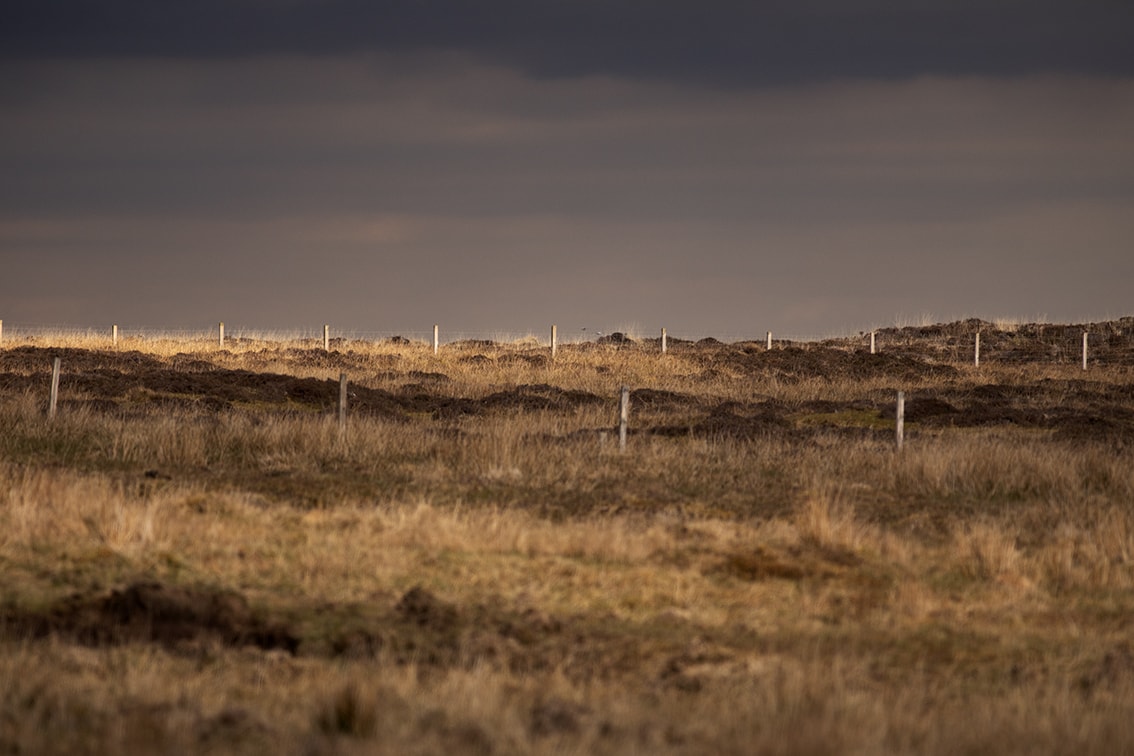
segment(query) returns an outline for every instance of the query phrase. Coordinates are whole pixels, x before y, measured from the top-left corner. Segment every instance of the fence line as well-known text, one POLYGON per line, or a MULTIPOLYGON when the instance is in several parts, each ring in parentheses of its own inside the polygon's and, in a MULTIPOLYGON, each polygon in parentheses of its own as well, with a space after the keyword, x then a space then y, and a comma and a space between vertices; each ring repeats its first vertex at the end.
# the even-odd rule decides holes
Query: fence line
MULTIPOLYGON (((909 354, 957 364, 1022 364, 1029 363, 1080 364, 1085 371, 1092 365, 1134 365, 1134 317, 1101 323, 1060 325, 1037 324, 1001 330, 985 322, 984 328, 966 330, 963 324, 881 329, 844 336, 784 334, 767 330, 702 337, 685 335, 663 328, 650 335, 630 333, 631 340, 666 351, 691 342, 715 341, 760 350, 788 349, 806 345, 849 349, 871 354, 909 354)), ((0 319, 0 348, 47 339, 105 340, 108 347, 129 349, 130 342, 189 341, 224 348, 251 342, 300 342, 315 348, 340 348, 351 342, 380 342, 400 337, 439 350, 442 346, 469 341, 550 348, 602 340, 618 332, 582 329, 574 331, 552 326, 523 332, 494 330, 449 330, 439 324, 430 329, 336 329, 333 324, 291 329, 268 329, 217 323, 209 327, 178 328, 114 324, 101 327, 16 323, 0 319)))

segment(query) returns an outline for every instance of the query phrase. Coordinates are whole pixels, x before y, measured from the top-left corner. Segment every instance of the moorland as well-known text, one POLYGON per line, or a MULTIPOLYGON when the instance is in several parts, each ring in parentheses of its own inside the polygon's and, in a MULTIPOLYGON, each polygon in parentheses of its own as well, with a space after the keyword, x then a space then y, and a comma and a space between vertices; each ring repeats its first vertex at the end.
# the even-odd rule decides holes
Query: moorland
POLYGON ((405 341, 229 339, 223 346, 201 339, 37 334, 0 345, 0 753, 360 753, 1098 753, 1134 752, 1134 318, 1086 326, 968 322, 879 330, 877 354, 860 338, 794 343, 691 341, 612 337, 550 349, 534 340, 429 345, 405 341), (617 444, 620 387, 631 389, 627 448, 617 444), (55 357, 62 365, 57 410, 49 416, 48 394, 55 357), (905 444, 895 447, 896 392, 904 393, 905 444), (1079 352, 1082 330, 1091 332, 1091 360, 1084 371, 1079 352), (348 380, 345 424, 337 413, 342 375, 348 380), (972 362, 975 332, 981 331, 981 363, 972 362))

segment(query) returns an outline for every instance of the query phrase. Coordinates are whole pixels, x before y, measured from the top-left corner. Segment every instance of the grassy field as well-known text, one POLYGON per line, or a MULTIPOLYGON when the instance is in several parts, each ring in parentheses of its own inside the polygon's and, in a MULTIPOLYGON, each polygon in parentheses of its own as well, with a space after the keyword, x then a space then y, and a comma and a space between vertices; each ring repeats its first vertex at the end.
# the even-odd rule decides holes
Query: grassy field
POLYGON ((0 364, 0 752, 493 753, 1120 753, 1134 750, 1134 323, 1112 322, 1088 372, 1079 366, 1075 328, 1024 326, 982 332, 983 364, 971 366, 971 322, 893 331, 873 356, 857 341, 775 345, 672 342, 665 356, 651 342, 567 344, 556 357, 534 344, 447 344, 436 357, 424 344, 335 342, 328 353, 315 343, 233 340, 223 350, 204 342, 133 338, 110 350, 95 337, 4 339, 0 364), (617 394, 622 384, 632 388, 629 448, 617 449, 617 394), (57 416, 46 416, 52 358, 64 365, 57 416), (906 448, 894 450, 896 391, 906 394, 906 448), (341 372, 349 378, 349 422, 341 429, 335 410, 341 372))

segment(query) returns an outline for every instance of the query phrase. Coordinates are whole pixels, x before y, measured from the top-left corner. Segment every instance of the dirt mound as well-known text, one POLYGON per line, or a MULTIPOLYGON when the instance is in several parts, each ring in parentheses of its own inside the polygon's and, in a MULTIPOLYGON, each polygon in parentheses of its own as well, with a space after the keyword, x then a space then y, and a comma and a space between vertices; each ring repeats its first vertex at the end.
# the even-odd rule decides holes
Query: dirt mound
POLYGON ((958 409, 948 402, 934 396, 914 396, 905 403, 904 412, 905 420, 911 422, 923 422, 931 419, 937 421, 955 418, 958 413, 958 409))
POLYGON ((958 373, 955 367, 925 361, 913 356, 890 353, 874 354, 818 346, 814 347, 791 347, 769 351, 754 347, 726 350, 718 359, 730 368, 745 375, 768 377, 790 382, 813 378, 832 379, 858 379, 885 378, 897 381, 913 381, 935 378, 955 377, 958 373))
POLYGON ((395 611, 401 619, 424 629, 431 629, 437 631, 450 631, 458 625, 459 616, 455 606, 440 600, 431 593, 418 585, 403 595, 395 607, 395 611))
POLYGON ((314 368, 333 369, 354 372, 370 368, 374 362, 370 357, 351 350, 345 351, 334 349, 327 351, 319 347, 311 348, 291 348, 283 350, 263 349, 255 356, 266 362, 280 362, 306 368, 314 368))
POLYGON ((41 637, 56 635, 94 646, 117 645, 130 642, 152 642, 171 647, 188 641, 213 640, 232 646, 251 645, 266 649, 281 649, 294 654, 298 646, 298 638, 286 627, 265 622, 254 615, 244 597, 237 593, 208 589, 168 585, 144 580, 104 595, 73 595, 44 612, 20 615, 8 613, 1 623, 12 633, 41 637))
POLYGON ((759 407, 753 412, 736 409, 734 403, 724 403, 715 408, 705 419, 694 425, 693 429, 694 435, 701 435, 711 437, 723 437, 748 440, 782 434, 790 430, 793 426, 784 416, 781 409, 768 405, 759 407))
POLYGON ((421 394, 410 400, 413 406, 406 408, 418 412, 432 412, 435 418, 451 418, 463 415, 480 415, 493 412, 508 411, 544 411, 571 412, 585 406, 602 405, 612 400, 584 391, 564 389, 546 384, 525 384, 512 389, 496 392, 480 399, 443 397, 421 394))
POLYGON ((631 391, 631 406, 636 409, 647 408, 653 410, 670 410, 678 408, 699 405, 700 401, 696 396, 665 390, 644 388, 631 391))
POLYGON ((749 407, 732 401, 719 403, 706 414, 683 425, 660 425, 642 430, 652 435, 671 437, 689 436, 718 439, 752 440, 762 438, 791 435, 795 432, 793 424, 786 416, 784 408, 769 402, 749 407))
POLYGON ((622 332, 614 332, 610 334, 602 336, 596 339, 595 343, 603 345, 617 345, 615 346, 632 345, 635 341, 622 332))
POLYGON ((61 370, 65 372, 79 372, 95 370, 117 370, 121 371, 159 368, 164 365, 155 357, 136 351, 119 352, 110 350, 100 351, 71 348, 46 348, 30 346, 22 346, 17 348, 0 350, 0 371, 18 373, 51 373, 54 358, 61 359, 61 370))
POLYGON ((895 327, 880 329, 875 332, 877 338, 900 341, 968 338, 974 336, 978 331, 983 334, 996 331, 996 326, 990 322, 975 318, 948 323, 917 326, 895 327))
POLYGON ((536 354, 509 352, 499 356, 496 360, 497 364, 508 365, 522 364, 533 367, 545 367, 549 361, 549 357, 545 354, 536 354))
MULTIPOLYGON (((299 378, 289 375, 225 369, 213 366, 208 371, 188 372, 163 366, 142 368, 130 372, 104 367, 93 367, 80 372, 67 362, 61 377, 62 389, 92 397, 69 403, 99 411, 107 411, 126 405, 150 404, 155 406, 184 407, 212 410, 228 409, 238 404, 256 406, 275 405, 281 408, 296 406, 324 410, 338 407, 339 381, 331 379, 299 378)), ((401 415, 401 405, 391 392, 351 384, 348 402, 352 414, 392 416, 401 415)), ((45 385, 46 375, 27 375, 20 373, 0 373, 0 388, 9 393, 40 388, 45 385)), ((432 382, 439 383, 448 379, 440 374, 427 374, 432 382)))

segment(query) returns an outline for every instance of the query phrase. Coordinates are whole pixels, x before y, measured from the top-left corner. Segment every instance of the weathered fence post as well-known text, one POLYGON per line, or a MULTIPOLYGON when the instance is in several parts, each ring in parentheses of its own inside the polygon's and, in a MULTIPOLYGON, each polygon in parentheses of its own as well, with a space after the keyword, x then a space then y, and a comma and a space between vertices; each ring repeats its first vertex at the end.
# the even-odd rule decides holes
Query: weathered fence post
POLYGON ((112 327, 112 345, 116 348, 118 344, 118 325, 114 324, 112 327))
POLYGON ((1086 371, 1088 367, 1088 332, 1085 330, 1082 334, 1082 370, 1086 371))
POLYGON ((554 360, 557 354, 558 341, 557 338, 557 325, 553 324, 551 327, 551 356, 554 360))
POLYGON ((904 424, 905 402, 903 391, 898 391, 897 395, 896 414, 896 447, 899 451, 903 448, 904 438, 904 424))
POLYGON ((345 372, 340 372, 340 385, 338 405, 338 422, 340 433, 345 432, 346 424, 348 386, 347 375, 345 372))
POLYGON ((435 356, 439 353, 439 325, 435 324, 433 328, 433 352, 435 356))
POLYGON ((48 415, 49 419, 54 419, 56 414, 60 375, 61 361, 59 357, 55 357, 53 364, 53 368, 50 389, 48 415))
POLYGON ((223 321, 219 323, 218 333, 219 331, 218 344, 220 348, 224 348, 224 341, 225 335, 224 331, 225 329, 223 321))
POLYGON ((979 368, 980 362, 980 333, 978 330, 975 335, 974 350, 974 366, 979 368))
POLYGON ((661 328, 661 353, 664 354, 667 352, 667 332, 666 328, 661 328))
POLYGON ((766 338, 766 350, 769 351, 772 349, 772 332, 768 330, 766 338))
POLYGON ((630 391, 627 386, 622 386, 620 394, 619 451, 625 451, 626 447, 629 412, 630 391))
POLYGON ((870 331, 870 354, 876 354, 876 335, 874 331, 870 331))
POLYGON ((329 325, 324 323, 323 330, 323 345, 324 351, 329 351, 329 325))
POLYGON ((3 340, 3 321, 4 320, 0 319, 0 344, 2 344, 3 340))

